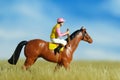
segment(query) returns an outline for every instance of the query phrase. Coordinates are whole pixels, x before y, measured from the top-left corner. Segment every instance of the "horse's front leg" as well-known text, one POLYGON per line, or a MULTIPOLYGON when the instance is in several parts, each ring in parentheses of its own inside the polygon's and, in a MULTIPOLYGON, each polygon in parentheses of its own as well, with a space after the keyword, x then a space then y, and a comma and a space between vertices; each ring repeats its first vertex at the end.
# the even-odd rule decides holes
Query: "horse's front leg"
POLYGON ((65 62, 64 60, 63 65, 66 70, 70 70, 70 63, 66 61, 65 62))
POLYGON ((55 72, 63 66, 61 64, 57 64, 55 67, 54 72, 55 72))

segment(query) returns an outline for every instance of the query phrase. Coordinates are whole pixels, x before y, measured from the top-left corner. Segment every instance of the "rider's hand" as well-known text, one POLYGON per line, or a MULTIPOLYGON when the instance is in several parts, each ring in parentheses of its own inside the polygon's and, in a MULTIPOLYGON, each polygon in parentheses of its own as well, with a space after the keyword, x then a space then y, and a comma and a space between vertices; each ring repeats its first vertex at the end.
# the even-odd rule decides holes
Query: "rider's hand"
POLYGON ((65 33, 69 34, 71 32, 68 31, 65 33))

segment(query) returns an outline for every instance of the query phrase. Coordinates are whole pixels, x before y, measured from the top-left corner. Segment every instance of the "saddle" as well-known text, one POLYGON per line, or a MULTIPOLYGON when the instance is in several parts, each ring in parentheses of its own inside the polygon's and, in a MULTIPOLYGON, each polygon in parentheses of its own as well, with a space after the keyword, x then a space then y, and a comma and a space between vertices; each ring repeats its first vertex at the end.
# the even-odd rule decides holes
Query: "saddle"
MULTIPOLYGON (((49 43, 49 49, 52 50, 56 49, 56 48, 60 45, 55 43, 49 42, 49 43)), ((62 51, 64 50, 64 47, 63 47, 59 50, 62 51)))

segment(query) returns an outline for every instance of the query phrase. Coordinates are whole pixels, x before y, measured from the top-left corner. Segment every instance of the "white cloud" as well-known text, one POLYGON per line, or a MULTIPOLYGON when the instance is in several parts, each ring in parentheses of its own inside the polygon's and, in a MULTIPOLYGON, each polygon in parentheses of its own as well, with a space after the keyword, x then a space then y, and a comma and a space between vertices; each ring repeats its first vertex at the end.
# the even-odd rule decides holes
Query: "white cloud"
POLYGON ((120 41, 120 38, 118 34, 120 33, 116 33, 116 35, 114 34, 101 34, 103 33, 92 36, 94 37, 94 42, 98 44, 104 45, 108 46, 106 45, 111 46, 120 46, 119 39, 120 41), (117 38, 117 39, 116 40, 116 38, 117 38))
POLYGON ((120 60, 119 55, 120 57, 119 53, 112 52, 107 50, 99 49, 87 49, 83 51, 83 52, 85 56, 85 58, 93 60, 120 60))
POLYGON ((116 16, 120 16, 120 0, 106 0, 108 1, 104 1, 106 2, 102 4, 104 5, 102 5, 106 11, 108 11, 114 15, 116 16))
POLYGON ((40 21, 41 18, 44 19, 43 16, 44 18, 44 14, 43 14, 41 6, 37 7, 31 4, 24 3, 20 3, 18 4, 14 4, 11 8, 12 12, 15 13, 16 13, 24 17, 27 17, 29 19, 33 19, 38 20, 39 19, 40 21))
POLYGON ((27 36, 27 33, 22 30, 10 30, 6 29, 8 30, 2 29, 0 29, 0 38, 4 40, 4 39, 7 40, 11 40, 12 38, 12 40, 25 37, 27 36))

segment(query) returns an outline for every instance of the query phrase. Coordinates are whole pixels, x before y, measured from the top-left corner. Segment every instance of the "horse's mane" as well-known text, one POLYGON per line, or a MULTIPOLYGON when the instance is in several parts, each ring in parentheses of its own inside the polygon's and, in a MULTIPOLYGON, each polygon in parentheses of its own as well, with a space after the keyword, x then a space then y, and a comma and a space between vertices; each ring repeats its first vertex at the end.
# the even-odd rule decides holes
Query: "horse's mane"
MULTIPOLYGON (((77 34, 83 30, 81 29, 79 30, 77 30, 73 32, 70 36, 70 40, 74 39, 77 34)), ((68 42, 68 38, 64 39, 68 42)))

